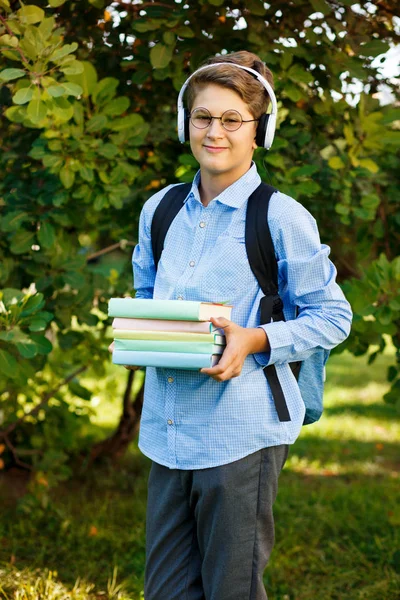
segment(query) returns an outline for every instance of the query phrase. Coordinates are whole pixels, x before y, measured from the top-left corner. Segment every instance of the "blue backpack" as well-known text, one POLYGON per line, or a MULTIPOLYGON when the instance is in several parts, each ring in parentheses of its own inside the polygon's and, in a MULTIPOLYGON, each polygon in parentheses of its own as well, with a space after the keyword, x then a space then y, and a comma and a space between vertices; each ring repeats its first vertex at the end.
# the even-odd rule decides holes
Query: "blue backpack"
MULTIPOLYGON (((276 190, 271 186, 261 183, 248 199, 245 229, 245 243, 250 267, 264 294, 260 302, 260 324, 266 324, 272 321, 284 321, 283 304, 278 292, 278 267, 273 244, 268 225, 268 211, 270 198, 276 190)), ((304 424, 309 424, 319 420, 323 410, 323 396, 317 390, 323 390, 325 364, 330 352, 323 349, 317 349, 310 357, 301 362, 289 363, 298 384, 306 409, 304 424)), ((156 269, 160 259, 166 235, 172 222, 180 210, 191 188, 191 184, 179 184, 170 189, 164 196, 157 207, 152 220, 151 233, 153 256, 156 269)), ((274 364, 263 369, 271 390, 276 410, 280 421, 291 421, 290 415, 280 382, 274 364)))

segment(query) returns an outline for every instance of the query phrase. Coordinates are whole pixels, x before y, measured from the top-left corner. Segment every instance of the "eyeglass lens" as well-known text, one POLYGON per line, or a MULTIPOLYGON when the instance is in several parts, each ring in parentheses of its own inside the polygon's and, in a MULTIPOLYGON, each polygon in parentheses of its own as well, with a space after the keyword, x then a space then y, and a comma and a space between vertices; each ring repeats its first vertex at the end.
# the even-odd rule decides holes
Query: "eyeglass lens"
POLYGON ((224 112, 220 118, 216 117, 212 117, 208 109, 202 108, 197 108, 190 114, 190 119, 193 126, 199 129, 207 128, 210 125, 213 118, 217 118, 221 120, 221 123, 225 130, 232 131, 239 129, 243 121, 242 117, 238 111, 232 109, 224 112))

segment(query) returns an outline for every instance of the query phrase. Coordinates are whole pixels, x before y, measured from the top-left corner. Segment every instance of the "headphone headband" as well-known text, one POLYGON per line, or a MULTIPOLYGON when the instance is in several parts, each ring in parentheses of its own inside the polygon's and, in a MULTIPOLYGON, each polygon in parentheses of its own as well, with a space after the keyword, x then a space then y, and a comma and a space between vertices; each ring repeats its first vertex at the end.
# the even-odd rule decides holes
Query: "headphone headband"
POLYGON ((261 83, 268 94, 271 101, 271 114, 262 115, 260 121, 256 139, 258 145, 263 146, 268 149, 271 147, 274 136, 277 114, 277 104, 275 95, 271 85, 259 72, 251 68, 231 62, 222 62, 218 63, 213 63, 201 67, 191 74, 184 83, 179 93, 177 102, 178 122, 178 138, 182 143, 188 140, 187 127, 188 112, 184 109, 183 102, 183 96, 190 81, 195 75, 204 70, 224 66, 231 66, 239 68, 251 74, 261 83))

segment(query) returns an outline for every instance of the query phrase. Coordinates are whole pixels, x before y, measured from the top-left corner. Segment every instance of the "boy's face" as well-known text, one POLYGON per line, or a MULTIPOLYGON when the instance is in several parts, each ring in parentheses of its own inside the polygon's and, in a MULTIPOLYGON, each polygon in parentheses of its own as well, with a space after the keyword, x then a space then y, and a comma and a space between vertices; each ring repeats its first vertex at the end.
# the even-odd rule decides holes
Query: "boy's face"
MULTIPOLYGON (((190 122, 190 143, 192 152, 200 165, 201 173, 212 177, 225 175, 229 185, 241 177, 250 167, 254 149, 256 148, 255 139, 257 122, 242 123, 241 127, 235 131, 231 132, 224 129, 219 119, 213 119, 208 128, 198 129, 190 122)), ((225 111, 233 109, 239 112, 243 120, 250 120, 254 118, 247 105, 236 92, 227 88, 213 84, 209 84, 198 90, 192 108, 192 112, 197 108, 206 108, 213 117, 221 117, 225 111)))

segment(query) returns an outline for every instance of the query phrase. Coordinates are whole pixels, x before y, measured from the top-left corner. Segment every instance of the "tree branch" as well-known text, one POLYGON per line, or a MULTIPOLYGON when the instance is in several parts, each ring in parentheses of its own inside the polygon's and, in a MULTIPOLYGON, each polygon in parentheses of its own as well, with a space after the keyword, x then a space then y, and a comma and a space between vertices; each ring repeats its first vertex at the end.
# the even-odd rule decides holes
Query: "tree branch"
POLYGON ((120 240, 120 241, 103 249, 96 252, 88 256, 86 260, 88 262, 97 258, 103 255, 119 248, 124 249, 125 249, 126 246, 130 246, 134 247, 136 244, 127 240, 120 240))

